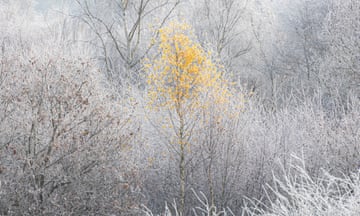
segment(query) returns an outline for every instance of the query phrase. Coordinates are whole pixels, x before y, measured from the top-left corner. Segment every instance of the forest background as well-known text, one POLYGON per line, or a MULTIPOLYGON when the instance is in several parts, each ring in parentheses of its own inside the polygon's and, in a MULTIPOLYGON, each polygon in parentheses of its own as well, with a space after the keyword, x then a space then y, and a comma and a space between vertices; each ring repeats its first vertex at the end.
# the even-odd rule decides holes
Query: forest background
POLYGON ((90 0, 62 1, 0 0, 0 215, 271 215, 359 215, 360 179, 358 170, 360 163, 360 1, 356 0, 262 0, 108 0, 104 1, 90 0))

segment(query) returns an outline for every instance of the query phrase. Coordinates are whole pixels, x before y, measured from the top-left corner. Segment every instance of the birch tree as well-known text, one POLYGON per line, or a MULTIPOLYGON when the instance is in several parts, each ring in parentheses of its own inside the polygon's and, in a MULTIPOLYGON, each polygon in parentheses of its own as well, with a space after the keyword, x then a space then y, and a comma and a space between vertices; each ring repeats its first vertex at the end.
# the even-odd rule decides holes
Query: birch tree
POLYGON ((172 23, 167 27, 160 29, 160 46, 159 44, 160 55, 151 62, 145 65, 148 75, 149 91, 148 89, 150 107, 156 110, 163 110, 167 111, 170 120, 168 123, 174 130, 174 137, 170 140, 170 144, 174 146, 178 156, 180 185, 179 190, 179 197, 180 201, 179 212, 184 215, 185 213, 185 206, 187 165, 187 152, 191 147, 192 132, 197 123, 201 110, 209 105, 204 101, 213 97, 212 102, 218 103, 222 103, 230 94, 226 86, 216 65, 211 60, 209 53, 205 52, 198 43, 194 41, 191 31, 191 27, 186 24, 176 23, 172 23))

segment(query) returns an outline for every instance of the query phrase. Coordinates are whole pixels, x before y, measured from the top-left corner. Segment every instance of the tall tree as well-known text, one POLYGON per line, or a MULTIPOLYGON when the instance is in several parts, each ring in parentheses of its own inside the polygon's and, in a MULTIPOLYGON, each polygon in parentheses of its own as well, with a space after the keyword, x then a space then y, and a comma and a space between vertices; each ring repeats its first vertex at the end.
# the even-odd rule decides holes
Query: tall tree
POLYGON ((191 147, 191 140, 192 132, 197 123, 196 119, 198 119, 202 109, 209 105, 203 100, 206 95, 207 99, 213 98, 215 103, 222 103, 230 94, 221 77, 221 73, 212 61, 208 53, 203 50, 200 45, 191 38, 191 29, 189 25, 178 23, 172 23, 167 27, 160 29, 160 55, 151 63, 145 65, 149 74, 148 76, 150 107, 157 109, 168 110, 170 125, 174 129, 175 135, 171 143, 178 153, 180 185, 179 191, 180 203, 179 211, 183 216, 185 212, 186 176, 186 149, 191 147))

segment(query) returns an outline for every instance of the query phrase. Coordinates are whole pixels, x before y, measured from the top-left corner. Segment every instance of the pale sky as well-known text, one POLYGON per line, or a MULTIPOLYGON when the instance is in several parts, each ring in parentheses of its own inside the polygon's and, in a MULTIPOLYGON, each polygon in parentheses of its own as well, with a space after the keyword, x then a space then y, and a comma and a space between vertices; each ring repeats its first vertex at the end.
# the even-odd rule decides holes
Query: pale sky
POLYGON ((39 11, 40 12, 45 12, 52 8, 53 9, 58 9, 63 8, 70 9, 70 11, 76 11, 77 6, 76 1, 72 0, 35 0, 35 10, 39 11))
POLYGON ((37 3, 35 5, 35 9, 38 11, 44 12, 50 8, 55 6, 59 6, 61 2, 62 1, 56 0, 36 0, 37 3))

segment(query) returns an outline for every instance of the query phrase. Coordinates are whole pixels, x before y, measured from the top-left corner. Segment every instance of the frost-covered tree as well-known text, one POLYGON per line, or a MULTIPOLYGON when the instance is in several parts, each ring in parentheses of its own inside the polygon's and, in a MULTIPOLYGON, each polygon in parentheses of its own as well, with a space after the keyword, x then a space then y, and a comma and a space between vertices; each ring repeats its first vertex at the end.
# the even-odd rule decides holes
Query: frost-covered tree
POLYGON ((167 0, 156 1, 152 0, 137 0, 133 1, 123 0, 94 1, 82 0, 76 0, 80 8, 80 12, 78 16, 89 28, 93 32, 94 36, 89 39, 90 44, 94 44, 97 49, 95 55, 101 62, 110 83, 116 84, 120 93, 130 84, 141 85, 141 80, 140 62, 147 56, 154 44, 155 40, 158 35, 157 30, 163 26, 170 17, 180 1, 178 0, 171 1, 167 0))
POLYGON ((224 103, 230 96, 226 85, 222 79, 220 72, 209 56, 194 39, 191 39, 191 30, 189 26, 185 24, 171 23, 168 27, 160 29, 160 56, 146 65, 149 74, 148 76, 150 104, 152 108, 163 110, 168 110, 169 119, 172 119, 168 123, 170 127, 174 128, 175 135, 170 144, 175 146, 179 158, 180 198, 180 203, 179 212, 185 214, 185 195, 187 162, 186 155, 187 149, 191 149, 191 144, 192 132, 197 123, 199 117, 200 111, 210 105, 204 100, 209 100, 214 103, 224 103))

